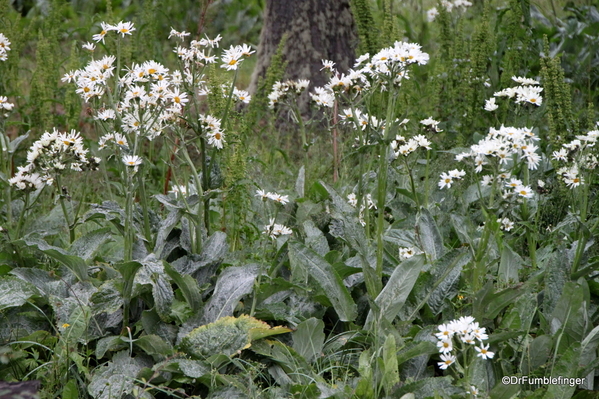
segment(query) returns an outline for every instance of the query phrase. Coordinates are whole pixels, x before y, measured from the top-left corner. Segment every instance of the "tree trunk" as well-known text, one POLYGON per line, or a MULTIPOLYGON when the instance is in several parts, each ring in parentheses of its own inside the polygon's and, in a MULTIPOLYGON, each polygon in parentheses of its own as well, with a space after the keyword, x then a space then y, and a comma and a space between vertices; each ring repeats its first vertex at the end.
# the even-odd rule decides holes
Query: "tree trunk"
POLYGON ((284 79, 311 79, 310 87, 322 86, 329 80, 321 71, 323 59, 335 61, 337 70, 344 72, 353 65, 355 58, 355 48, 357 41, 353 17, 350 8, 349 0, 267 0, 264 15, 264 24, 261 32, 260 43, 257 54, 258 61, 252 77, 251 90, 255 91, 259 78, 264 77, 266 71, 282 37, 286 32, 288 36, 284 52, 284 58, 288 63, 284 79))

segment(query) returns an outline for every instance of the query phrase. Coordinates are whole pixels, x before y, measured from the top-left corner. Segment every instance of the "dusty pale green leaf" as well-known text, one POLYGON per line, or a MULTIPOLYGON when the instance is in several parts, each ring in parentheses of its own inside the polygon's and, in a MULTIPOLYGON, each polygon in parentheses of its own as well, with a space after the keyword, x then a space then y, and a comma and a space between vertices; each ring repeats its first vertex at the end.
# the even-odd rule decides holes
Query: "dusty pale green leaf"
POLYGON ((182 339, 179 347, 183 352, 201 359, 204 359, 213 355, 222 354, 228 356, 234 355, 251 346, 252 340, 263 338, 267 336, 285 333, 291 330, 281 327, 271 327, 266 323, 249 316, 243 315, 238 318, 232 317, 224 317, 219 319, 215 322, 197 328, 193 330, 182 339))
POLYGON ((315 252, 296 241, 289 242, 289 256, 292 267, 304 267, 306 270, 321 288, 342 321, 351 321, 355 319, 357 315, 357 307, 347 289, 341 279, 332 266, 315 252))
POLYGON ((583 290, 580 283, 568 281, 564 286, 562 295, 558 301, 549 320, 552 334, 560 333, 562 338, 560 341, 560 349, 565 348, 572 344, 581 342, 587 334, 589 325, 587 304, 584 299, 583 290))
POLYGON ((427 302, 434 314, 440 314, 446 301, 451 300, 457 293, 457 285, 461 276, 462 270, 472 259, 471 253, 463 249, 454 249, 441 257, 434 265, 431 271, 433 279, 435 282, 431 290, 427 295, 428 299, 427 302))
POLYGON ((433 261, 439 258, 443 255, 444 251, 443 241, 436 222, 433 217, 427 209, 422 208, 419 212, 417 223, 417 238, 421 244, 421 248, 427 255, 433 261))
POLYGON ((455 394, 457 397, 461 397, 464 393, 463 388, 460 388, 453 385, 451 376, 446 376, 442 377, 426 378, 414 382, 405 384, 394 391, 392 397, 399 397, 411 392, 418 398, 431 398, 433 397, 448 398, 455 394))
POLYGON ((200 378, 205 375, 209 374, 211 371, 211 367, 205 363, 199 360, 183 359, 176 361, 176 362, 183 373, 187 376, 193 378, 200 378))
POLYGON ((42 293, 46 295, 54 295, 60 297, 65 297, 69 296, 67 283, 63 280, 50 276, 49 272, 41 269, 24 267, 25 268, 14 268, 10 273, 31 284, 35 287, 42 293))
POLYGON ((15 153, 21 143, 29 137, 29 133, 32 131, 30 130, 24 134, 17 137, 15 139, 8 143, 8 152, 11 154, 15 153))
POLYGON ((174 293, 170 283, 165 278, 163 274, 154 274, 153 277, 152 292, 154 299, 155 307, 158 314, 163 321, 168 321, 170 317, 172 304, 174 299, 174 293))
POLYGON ((78 256, 84 260, 90 260, 103 244, 111 239, 111 228, 104 228, 92 231, 79 238, 73 243, 69 249, 69 253, 74 256, 78 256))
POLYGON ((330 250, 327 240, 321 230, 316 227, 314 223, 310 220, 306 220, 303 224, 305 235, 306 233, 306 245, 311 248, 319 255, 324 257, 330 250))
POLYGON ((503 249, 501 253, 498 276, 500 281, 510 284, 518 283, 519 281, 518 271, 522 268, 523 260, 507 243, 504 243, 503 249))
POLYGON ((566 281, 569 281, 570 265, 567 260, 566 249, 560 246, 548 256, 540 267, 544 268, 545 272, 544 285, 545 286, 543 300, 543 304, 542 308, 545 314, 550 314, 554 309, 558 301, 562 294, 566 281))
POLYGON ((323 321, 313 317, 300 323, 293 333, 293 347, 299 354, 305 358, 307 362, 311 362, 320 356, 324 345, 325 338, 323 321))
MULTIPOLYGON (((579 343, 575 342, 564 351, 556 360, 557 360, 553 369, 553 376, 567 377, 571 378, 580 377, 578 374, 579 369, 580 347, 579 343)), ((578 386, 572 386, 568 384, 553 384, 548 386, 546 393, 543 396, 544 399, 571 399, 578 386)))
POLYGON ((35 287, 29 283, 20 279, 20 278, 12 276, 2 276, 0 279, 0 310, 25 304, 27 300, 38 293, 35 287))
POLYGON ((162 257, 168 255, 162 253, 167 239, 172 230, 179 222, 183 214, 182 210, 178 209, 172 209, 169 213, 165 219, 161 221, 156 238, 156 243, 153 252, 158 255, 162 257))
POLYGON ((130 358, 127 351, 122 351, 115 354, 111 361, 97 368, 92 375, 92 379, 87 388, 90 395, 95 399, 111 399, 120 398, 125 394, 131 394, 135 385, 132 381, 142 369, 152 365, 137 358, 130 358))
POLYGON ((220 274, 218 279, 212 296, 205 306, 204 313, 201 324, 206 324, 214 322, 222 317, 231 316, 240 299, 251 292, 254 286, 254 282, 260 270, 260 266, 256 264, 251 264, 238 267, 228 267, 220 274))
POLYGON ((91 300, 93 304, 92 307, 93 314, 106 313, 114 313, 122 307, 124 303, 122 292, 122 281, 112 280, 107 281, 99 287, 97 292, 92 295, 91 300))
MULTIPOLYGON (((375 300, 375 304, 379 307, 380 313, 380 317, 384 317, 387 321, 392 322, 402 308, 416 281, 424 264, 425 259, 423 255, 417 255, 405 260, 397 266, 391 275, 387 283, 375 300)), ((372 328, 375 316, 370 309, 365 325, 366 330, 372 328)))
POLYGON ((389 334, 387 337, 383 346, 383 362, 384 366, 383 377, 383 385, 386 393, 390 395, 393 387, 400 382, 399 375, 397 353, 397 349, 395 337, 393 334, 389 334))

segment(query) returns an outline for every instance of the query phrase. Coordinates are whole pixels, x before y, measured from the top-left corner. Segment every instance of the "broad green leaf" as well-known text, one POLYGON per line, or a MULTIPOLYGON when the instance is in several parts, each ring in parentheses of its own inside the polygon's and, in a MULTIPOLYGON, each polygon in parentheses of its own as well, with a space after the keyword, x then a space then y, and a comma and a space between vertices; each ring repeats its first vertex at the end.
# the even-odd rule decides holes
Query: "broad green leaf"
POLYGON ((421 341, 419 342, 414 342, 410 344, 405 348, 399 351, 397 355, 398 366, 409 360, 415 357, 425 355, 430 355, 438 353, 438 348, 434 343, 427 341, 421 341))
POLYGON ((260 266, 256 264, 250 264, 243 266, 226 268, 219 276, 212 296, 205 306, 201 324, 206 324, 214 322, 222 317, 231 316, 240 299, 251 292, 254 287, 254 282, 260 271, 260 266))
POLYGON ((123 349, 126 344, 124 342, 121 338, 121 336, 110 336, 108 337, 104 337, 98 340, 96 346, 95 355, 97 359, 103 358, 105 354, 109 351, 111 351, 123 349))
POLYGON ((67 252, 60 248, 52 246, 40 239, 29 238, 22 241, 28 246, 36 248, 47 255, 61 263, 74 273, 75 276, 81 281, 85 281, 89 280, 88 272, 88 268, 84 260, 78 256, 70 255, 67 252))
POLYGON ((250 347, 253 339, 259 339, 271 335, 276 335, 292 331, 283 327, 271 327, 266 323, 245 315, 238 318, 232 317, 224 317, 219 319, 215 322, 197 328, 193 330, 182 339, 179 348, 184 352, 197 358, 204 359, 217 354, 223 354, 227 356, 232 356, 245 349, 250 347))
POLYGON ((529 343, 528 348, 527 361, 523 363, 523 367, 526 368, 530 367, 527 372, 531 373, 540 367, 546 364, 551 355, 553 347, 553 338, 548 335, 540 335, 536 337, 529 343))
POLYGON ((431 270, 432 276, 435 282, 430 292, 428 293, 426 301, 434 314, 438 314, 442 311, 446 301, 451 300, 457 293, 457 285, 461 276, 462 270, 472 259, 472 254, 464 249, 459 248, 445 254, 434 264, 431 270))
POLYGON ((491 399, 511 399, 518 398, 521 391, 521 386, 518 384, 504 384, 500 379, 496 384, 494 388, 490 391, 489 395, 491 399))
POLYGON ((79 397, 79 393, 76 380, 72 379, 70 379, 67 383, 62 390, 61 398, 64 399, 78 399, 79 397))
POLYGON ((92 231, 79 238, 73 243, 69 249, 69 253, 74 256, 78 256, 84 260, 90 260, 103 244, 111 239, 111 228, 104 228, 92 231))
POLYGON ((63 330, 61 337, 72 346, 78 342, 86 344, 88 339, 87 332, 91 318, 91 309, 87 306, 79 303, 79 306, 75 306, 69 317, 67 324, 63 325, 63 330))
POLYGON ((433 261, 441 257, 445 251, 440 233, 436 223, 433 217, 427 209, 421 208, 418 215, 417 226, 417 237, 421 244, 421 248, 427 255, 433 261))
POLYGON ((125 301, 129 301, 131 299, 134 283, 135 277, 137 273, 142 266, 142 264, 136 261, 130 261, 114 265, 115 269, 119 271, 123 277, 123 289, 122 293, 125 301))
MULTIPOLYGON (((576 342, 566 349, 566 351, 558 357, 553 370, 553 377, 567 377, 571 378, 580 377, 578 374, 579 369, 580 347, 579 343, 576 342)), ((544 399, 570 399, 578 387, 576 385, 572 386, 568 384, 556 384, 554 385, 549 385, 546 392, 543 396, 544 399)))
POLYGON ((134 345, 140 348, 146 353, 150 355, 156 355, 169 356, 173 354, 173 349, 171 345, 159 336, 155 335, 144 335, 134 341, 134 345))
POLYGON ((586 335, 589 324, 587 304, 583 297, 583 291, 580 283, 574 282, 567 282, 564 286, 563 292, 550 318, 551 333, 556 334, 560 329, 562 338, 560 341, 560 348, 566 348, 571 344, 581 342, 586 335))
MULTIPOLYGON (((394 318, 398 315, 413 287, 424 265, 425 260, 424 255, 417 255, 405 260, 397 266, 391 275, 387 283, 375 300, 375 304, 380 308, 380 317, 384 317, 388 322, 392 322, 394 318)), ((365 329, 372 329, 375 316, 372 310, 370 310, 365 325, 365 329)))
POLYGON ((20 278, 12 276, 2 276, 0 279, 0 310, 25 304, 29 299, 38 293, 35 287, 29 283, 20 279, 20 278))
POLYGON ((198 312, 202 304, 202 301, 199 288, 196 280, 192 276, 188 275, 182 275, 177 272, 172 266, 167 263, 164 263, 165 270, 168 275, 175 283, 180 288, 183 295, 190 307, 194 312, 198 312))
POLYGON ((293 332, 293 347, 299 354, 305 358, 307 362, 311 362, 321 355, 325 340, 324 327, 324 323, 321 319, 311 318, 300 323, 297 327, 296 331, 293 332))
POLYGON ((387 394, 390 395, 393 387, 400 382, 399 376, 396 341, 394 334, 389 334, 387 337, 383 346, 383 362, 384 366, 383 377, 383 386, 387 394))
POLYGON ((322 289, 327 298, 331 302, 341 321, 351 321, 355 319, 357 315, 357 307, 344 284, 331 265, 316 253, 302 244, 296 241, 289 242, 289 254, 292 267, 304 267, 310 275, 322 289))
POLYGON ((521 257, 506 243, 505 243, 501 254, 501 258, 499 266, 499 270, 498 274, 499 280, 505 283, 510 284, 518 283, 519 281, 518 271, 522 267, 523 261, 521 257))

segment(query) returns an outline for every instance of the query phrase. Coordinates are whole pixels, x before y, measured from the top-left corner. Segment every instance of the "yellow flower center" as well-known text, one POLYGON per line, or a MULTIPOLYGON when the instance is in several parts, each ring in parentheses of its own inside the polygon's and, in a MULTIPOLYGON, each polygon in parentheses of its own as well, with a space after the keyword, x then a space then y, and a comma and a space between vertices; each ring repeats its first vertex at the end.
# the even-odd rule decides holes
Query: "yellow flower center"
POLYGON ((238 61, 234 59, 233 59, 227 64, 231 65, 235 65, 238 61))
POLYGON ((214 136, 214 137, 216 140, 220 140, 222 136, 220 133, 216 133, 214 136))

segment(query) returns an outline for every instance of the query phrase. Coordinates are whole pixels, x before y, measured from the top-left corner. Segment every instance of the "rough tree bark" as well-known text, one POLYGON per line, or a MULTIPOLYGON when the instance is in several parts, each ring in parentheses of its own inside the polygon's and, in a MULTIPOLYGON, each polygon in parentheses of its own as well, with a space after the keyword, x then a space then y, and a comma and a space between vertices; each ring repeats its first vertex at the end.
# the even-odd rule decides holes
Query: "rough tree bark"
POLYGON ((251 90, 255 91, 259 78, 264 76, 269 65, 271 57, 275 53, 279 43, 284 34, 288 34, 284 55, 288 65, 285 75, 285 79, 311 79, 311 87, 324 85, 328 79, 319 71, 322 67, 321 59, 326 59, 334 61, 338 70, 345 71, 352 66, 355 60, 355 47, 358 42, 349 0, 266 0, 264 16, 264 24, 261 32, 260 43, 257 53, 258 61, 252 77, 251 90))

